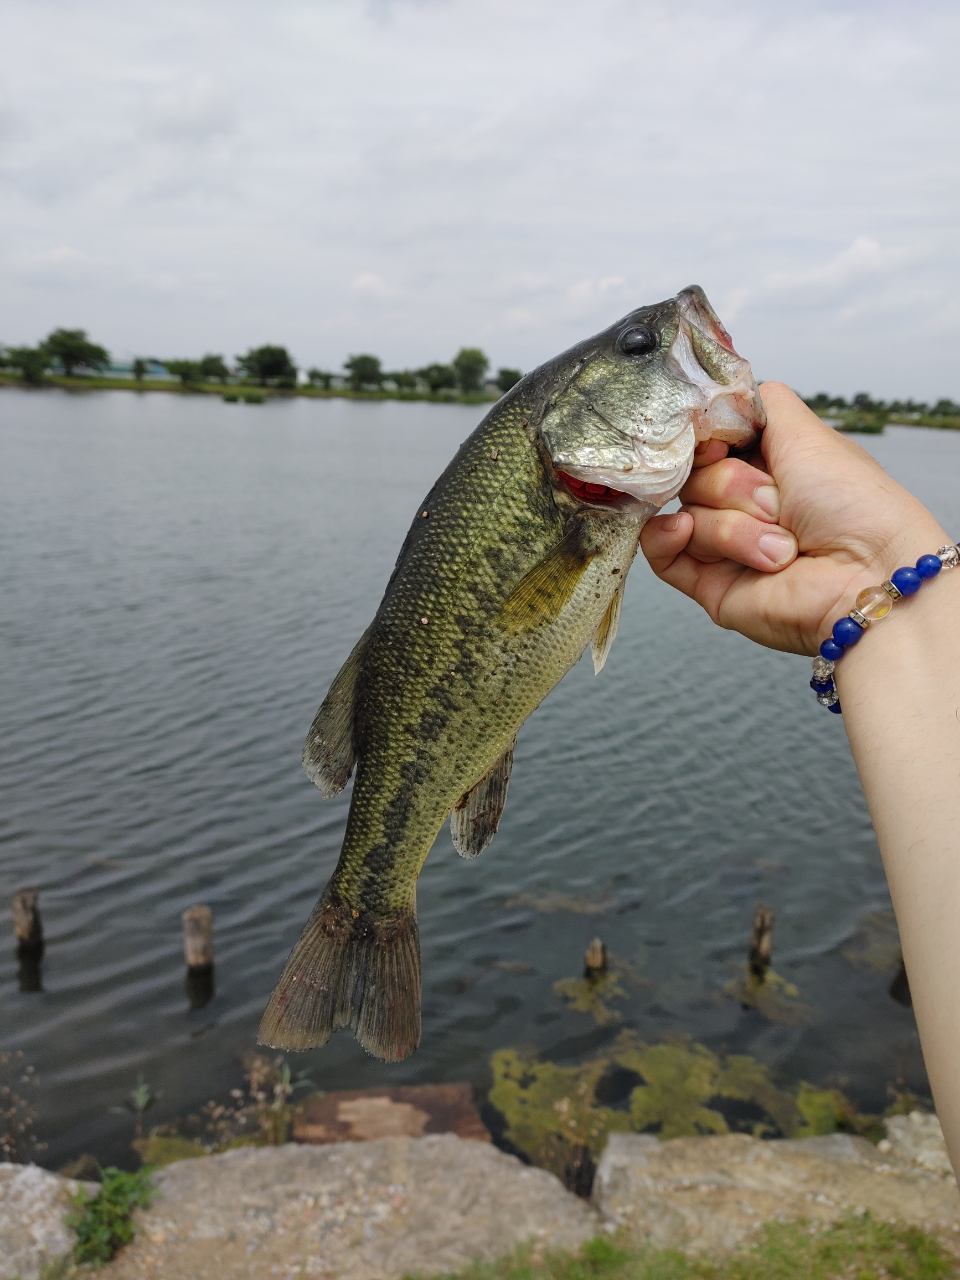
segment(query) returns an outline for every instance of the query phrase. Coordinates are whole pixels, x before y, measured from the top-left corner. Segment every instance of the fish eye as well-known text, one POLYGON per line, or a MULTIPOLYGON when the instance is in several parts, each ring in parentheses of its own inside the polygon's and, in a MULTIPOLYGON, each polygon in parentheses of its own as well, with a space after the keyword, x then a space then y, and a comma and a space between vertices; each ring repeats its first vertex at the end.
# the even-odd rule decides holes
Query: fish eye
POLYGON ((648 325, 637 325, 626 330, 620 337, 619 346, 623 353, 631 356, 647 354, 652 351, 659 345, 657 336, 648 325))

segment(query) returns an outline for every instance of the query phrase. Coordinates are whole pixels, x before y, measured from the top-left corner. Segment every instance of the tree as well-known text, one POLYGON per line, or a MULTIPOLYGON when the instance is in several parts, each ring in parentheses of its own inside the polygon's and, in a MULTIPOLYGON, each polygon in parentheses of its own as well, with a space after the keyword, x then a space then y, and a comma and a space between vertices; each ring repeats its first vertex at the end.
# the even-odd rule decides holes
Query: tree
POLYGON ((138 382, 142 382, 148 371, 148 361, 141 357, 137 357, 133 360, 132 367, 133 377, 138 382))
POLYGON ((384 377, 380 359, 370 354, 360 354, 349 357, 344 363, 344 368, 348 374, 351 387, 354 391, 358 391, 365 386, 379 388, 382 384, 384 377))
POLYGON ((206 354, 199 363, 201 377, 205 380, 211 380, 223 383, 229 379, 230 371, 226 365, 222 356, 213 354, 206 354))
POLYGON ((522 377, 521 370, 503 367, 498 370, 496 379, 496 383, 501 393, 505 393, 513 387, 522 377))
POLYGON ((6 349, 4 360, 5 364, 18 371, 24 381, 33 385, 37 385, 41 383, 49 364, 49 357, 45 345, 41 344, 34 348, 26 346, 6 349))
POLYGON ((296 385, 297 368, 285 347, 268 344, 248 351, 244 356, 237 357, 237 366, 247 378, 257 382, 260 386, 273 385, 284 387, 292 387, 296 385))
POLYGON ((455 388, 457 384, 457 379, 455 371, 452 366, 434 363, 416 371, 417 375, 426 382, 431 392, 435 394, 442 389, 448 389, 455 388))
POLYGON ((184 387, 198 384, 202 379, 201 365, 199 361, 181 360, 168 360, 163 363, 167 371, 174 376, 179 378, 184 387))
POLYGON ((49 335, 43 344, 51 361, 59 363, 65 376, 71 377, 79 367, 93 372, 105 369, 109 364, 109 355, 105 348, 88 340, 85 330, 57 328, 49 335))
POLYGON ((933 407, 931 411, 932 415, 937 416, 960 416, 960 406, 949 399, 944 398, 939 400, 933 407))
POLYGON ((462 348, 454 358, 452 364, 461 390, 466 394, 479 392, 482 388, 483 379, 489 366, 489 361, 483 351, 477 348, 462 348))
POLYGON ((332 384, 333 374, 321 370, 317 368, 312 368, 307 371, 307 377, 311 386, 319 386, 326 390, 330 390, 332 384))
POLYGON ((385 374, 385 378, 389 381, 392 381, 398 390, 415 390, 417 385, 417 376, 412 372, 408 370, 396 371, 385 374))

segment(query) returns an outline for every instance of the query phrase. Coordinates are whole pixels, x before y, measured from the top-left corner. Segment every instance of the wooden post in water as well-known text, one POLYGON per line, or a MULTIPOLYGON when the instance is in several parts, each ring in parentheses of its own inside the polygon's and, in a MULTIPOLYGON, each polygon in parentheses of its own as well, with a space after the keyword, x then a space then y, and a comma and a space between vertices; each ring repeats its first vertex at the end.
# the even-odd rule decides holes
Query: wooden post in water
POLYGON ((184 938, 184 949, 187 966, 185 989, 192 1009, 203 1008, 214 995, 213 963, 212 912, 208 906, 197 904, 186 909, 182 915, 184 938))
POLYGON ((772 955, 772 937, 776 916, 772 908, 761 902, 756 905, 753 912, 752 929, 748 962, 750 973, 758 982, 762 982, 771 963, 772 955))
POLYGON ((186 909, 182 914, 185 957, 188 968, 197 969, 209 967, 213 962, 212 915, 211 909, 204 905, 195 905, 186 909))
POLYGON ((596 937, 591 942, 584 955, 584 977, 588 979, 599 977, 607 972, 608 964, 608 954, 607 947, 600 938, 596 937))
POLYGON ((13 894, 11 902, 15 931, 18 942, 18 952, 42 952, 44 943, 42 922, 37 903, 38 890, 34 888, 21 888, 13 894))

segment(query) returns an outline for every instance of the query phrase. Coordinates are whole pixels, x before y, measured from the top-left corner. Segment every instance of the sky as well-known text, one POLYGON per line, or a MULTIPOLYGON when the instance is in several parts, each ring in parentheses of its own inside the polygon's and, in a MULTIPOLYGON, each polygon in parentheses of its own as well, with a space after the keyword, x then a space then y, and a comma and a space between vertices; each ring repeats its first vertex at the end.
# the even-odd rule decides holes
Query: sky
POLYGON ((480 345, 494 364, 530 368, 637 307, 700 283, 760 378, 781 378, 802 391, 960 399, 960 76, 960 5, 939 2, 710 0, 240 0, 4 0, 0 46, 0 344, 34 343, 55 326, 83 327, 116 357, 234 355, 267 341, 286 344, 300 366, 337 370, 349 353, 374 352, 389 369, 448 359, 463 345, 480 345))

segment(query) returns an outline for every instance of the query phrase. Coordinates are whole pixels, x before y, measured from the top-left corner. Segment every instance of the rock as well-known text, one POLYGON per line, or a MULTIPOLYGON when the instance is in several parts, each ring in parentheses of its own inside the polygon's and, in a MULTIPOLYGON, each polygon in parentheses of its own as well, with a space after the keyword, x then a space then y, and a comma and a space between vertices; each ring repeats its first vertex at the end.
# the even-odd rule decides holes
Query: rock
POLYGON ((436 1085, 385 1087, 311 1095, 292 1111, 292 1137, 298 1142, 321 1143, 370 1140, 391 1136, 419 1137, 439 1133, 455 1133, 458 1137, 490 1142, 490 1136, 476 1108, 472 1086, 468 1082, 436 1085))
POLYGON ((656 1247, 679 1247, 692 1252, 732 1250, 748 1242, 752 1232, 765 1222, 801 1218, 833 1222, 849 1211, 939 1229, 960 1230, 960 1194, 956 1184, 922 1169, 888 1161, 865 1139, 842 1134, 796 1140, 763 1141, 744 1135, 671 1139, 663 1143, 648 1135, 613 1133, 599 1164, 592 1198, 603 1216, 635 1237, 656 1247))
POLYGON ((439 1273, 462 1268, 474 1258, 494 1259, 528 1238, 550 1246, 574 1248, 597 1232, 601 1224, 594 1209, 567 1192, 554 1176, 524 1164, 487 1143, 444 1134, 420 1138, 392 1137, 360 1143, 244 1149, 172 1165, 154 1175, 158 1193, 148 1210, 137 1211, 138 1237, 100 1273, 102 1280, 132 1280, 150 1276, 176 1280, 215 1275, 218 1280, 260 1280, 264 1277, 323 1277, 340 1280, 387 1280, 412 1272, 439 1273))
POLYGON ((935 1114, 913 1111, 907 1116, 890 1117, 886 1122, 887 1142, 881 1145, 899 1159, 945 1178, 953 1178, 953 1172, 939 1120, 935 1114))
POLYGON ((82 1183, 53 1174, 35 1165, 0 1163, 0 1280, 36 1280, 42 1267, 59 1261, 71 1252, 76 1236, 63 1224, 63 1218, 71 1209, 71 1199, 82 1185, 93 1195, 99 1190, 98 1184, 82 1183))

